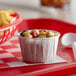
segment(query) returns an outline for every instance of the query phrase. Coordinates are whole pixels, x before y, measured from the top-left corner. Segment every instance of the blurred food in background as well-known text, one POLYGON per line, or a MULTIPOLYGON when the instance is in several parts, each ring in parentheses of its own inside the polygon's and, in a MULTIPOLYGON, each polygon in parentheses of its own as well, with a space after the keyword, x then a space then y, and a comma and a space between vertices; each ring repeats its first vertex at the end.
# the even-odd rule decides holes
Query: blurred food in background
POLYGON ((13 10, 0 10, 0 27, 3 27, 9 25, 11 21, 13 18, 11 15, 15 13, 14 12, 13 10))
POLYGON ((58 7, 62 7, 70 1, 71 0, 41 0, 41 5, 46 6, 58 7))

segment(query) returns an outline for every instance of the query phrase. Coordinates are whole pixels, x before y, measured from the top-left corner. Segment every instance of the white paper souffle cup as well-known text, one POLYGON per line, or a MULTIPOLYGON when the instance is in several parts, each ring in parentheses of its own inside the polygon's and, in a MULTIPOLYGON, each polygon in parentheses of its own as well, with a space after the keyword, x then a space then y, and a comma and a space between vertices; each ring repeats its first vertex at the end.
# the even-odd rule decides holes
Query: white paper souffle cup
POLYGON ((57 36, 46 38, 27 38, 20 36, 20 33, 18 33, 18 35, 20 43, 21 50, 23 59, 23 61, 34 62, 47 62, 52 61, 52 60, 56 55, 57 50, 58 42, 60 35, 60 33, 56 31, 53 31, 58 33, 58 35, 57 36))

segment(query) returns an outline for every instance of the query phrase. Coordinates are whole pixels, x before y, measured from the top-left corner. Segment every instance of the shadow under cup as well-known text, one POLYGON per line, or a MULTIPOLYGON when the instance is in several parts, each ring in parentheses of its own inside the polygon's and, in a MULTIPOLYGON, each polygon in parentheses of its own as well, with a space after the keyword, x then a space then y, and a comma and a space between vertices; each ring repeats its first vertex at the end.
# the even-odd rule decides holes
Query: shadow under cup
POLYGON ((60 32, 57 36, 48 38, 27 38, 19 36, 20 45, 22 53, 23 59, 23 61, 32 62, 47 62, 52 61, 52 60, 56 55, 57 50, 58 42, 60 36, 60 32))

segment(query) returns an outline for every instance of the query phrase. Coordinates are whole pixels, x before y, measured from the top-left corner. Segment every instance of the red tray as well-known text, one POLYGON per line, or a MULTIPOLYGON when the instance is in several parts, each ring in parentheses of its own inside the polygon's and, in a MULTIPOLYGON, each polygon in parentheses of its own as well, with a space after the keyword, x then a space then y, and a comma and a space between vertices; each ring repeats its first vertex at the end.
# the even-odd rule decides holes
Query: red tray
MULTIPOLYGON (((23 76, 52 76, 50 75, 54 76, 58 76, 57 75, 61 76, 70 74, 75 73, 76 73, 76 62, 74 60, 72 48, 66 48, 59 43, 59 46, 57 54, 61 57, 67 60, 69 62, 67 63, 63 63, 51 64, 37 65, 28 66, 24 67, 16 68, 12 68, 4 69, 0 70, 0 76, 6 76, 4 75, 9 76, 16 76, 16 75, 20 76, 18 75, 23 76)), ((76 26, 62 21, 60 21, 53 19, 30 19, 26 20, 23 20, 23 21, 18 28, 19 30, 19 32, 26 29, 26 30, 29 29, 49 29, 59 31, 61 34, 61 36, 66 33, 71 32, 76 33, 76 26)))

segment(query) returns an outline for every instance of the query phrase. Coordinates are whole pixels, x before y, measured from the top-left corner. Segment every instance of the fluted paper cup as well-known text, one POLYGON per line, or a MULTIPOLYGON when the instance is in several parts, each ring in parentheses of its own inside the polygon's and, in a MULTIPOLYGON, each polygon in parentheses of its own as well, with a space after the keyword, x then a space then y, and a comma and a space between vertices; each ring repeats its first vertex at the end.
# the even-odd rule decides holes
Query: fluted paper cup
POLYGON ((59 32, 58 35, 54 37, 46 38, 29 38, 21 37, 19 33, 18 35, 19 39, 22 53, 22 56, 24 61, 33 62, 47 62, 52 61, 52 60, 56 55, 58 43, 59 38, 60 34, 59 32))

